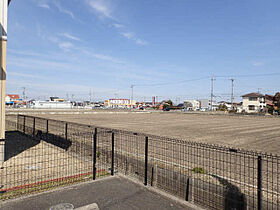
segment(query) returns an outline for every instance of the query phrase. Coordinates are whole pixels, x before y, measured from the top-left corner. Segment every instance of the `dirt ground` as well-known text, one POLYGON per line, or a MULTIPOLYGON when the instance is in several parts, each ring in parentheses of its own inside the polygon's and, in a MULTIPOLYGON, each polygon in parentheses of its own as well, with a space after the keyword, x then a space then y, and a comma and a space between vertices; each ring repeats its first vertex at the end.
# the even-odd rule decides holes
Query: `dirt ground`
POLYGON ((139 132, 170 137, 174 137, 190 141, 203 142, 207 143, 224 145, 277 154, 280 154, 280 118, 257 116, 240 116, 220 115, 198 114, 175 113, 143 112, 117 112, 107 111, 101 112, 89 112, 81 114, 77 113, 49 114, 46 111, 44 114, 34 113, 29 114, 45 118, 68 121, 85 124, 139 132))

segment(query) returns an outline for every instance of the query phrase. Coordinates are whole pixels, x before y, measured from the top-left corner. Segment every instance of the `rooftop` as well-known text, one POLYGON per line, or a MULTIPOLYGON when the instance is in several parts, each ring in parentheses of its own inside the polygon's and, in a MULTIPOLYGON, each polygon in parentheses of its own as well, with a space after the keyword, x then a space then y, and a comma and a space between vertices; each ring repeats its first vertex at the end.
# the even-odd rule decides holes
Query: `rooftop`
POLYGON ((259 93, 249 93, 247 94, 241 96, 243 97, 264 97, 264 95, 259 93))

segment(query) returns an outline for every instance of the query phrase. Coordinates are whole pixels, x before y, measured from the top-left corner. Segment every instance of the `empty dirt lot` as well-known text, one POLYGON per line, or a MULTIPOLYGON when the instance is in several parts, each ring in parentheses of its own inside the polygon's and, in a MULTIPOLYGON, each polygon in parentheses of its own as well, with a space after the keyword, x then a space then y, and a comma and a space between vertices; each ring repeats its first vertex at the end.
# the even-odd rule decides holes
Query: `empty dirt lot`
POLYGON ((169 137, 174 137, 190 141, 203 142, 207 143, 225 145, 278 154, 280 153, 280 118, 267 117, 261 116, 239 116, 219 115, 197 114, 176 113, 142 112, 105 112, 88 112, 85 114, 66 114, 47 114, 49 113, 41 114, 29 113, 29 115, 52 119, 68 121, 85 124, 112 128, 140 132, 169 137))

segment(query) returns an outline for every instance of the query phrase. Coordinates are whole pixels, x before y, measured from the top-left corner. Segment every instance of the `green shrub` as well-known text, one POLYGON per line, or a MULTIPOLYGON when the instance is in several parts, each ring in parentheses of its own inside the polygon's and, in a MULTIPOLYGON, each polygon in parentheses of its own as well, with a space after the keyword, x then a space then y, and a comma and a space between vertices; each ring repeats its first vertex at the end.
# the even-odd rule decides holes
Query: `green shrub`
POLYGON ((204 168, 198 167, 196 167, 192 169, 193 172, 201 174, 206 174, 206 170, 204 168))

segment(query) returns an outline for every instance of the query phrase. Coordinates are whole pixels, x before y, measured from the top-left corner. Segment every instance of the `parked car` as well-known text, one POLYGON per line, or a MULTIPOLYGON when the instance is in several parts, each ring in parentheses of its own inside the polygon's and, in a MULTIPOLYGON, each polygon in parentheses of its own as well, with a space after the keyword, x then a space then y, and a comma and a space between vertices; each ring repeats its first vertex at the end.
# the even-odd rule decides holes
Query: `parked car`
POLYGON ((167 107, 162 110, 164 111, 170 111, 170 109, 171 108, 167 107))

